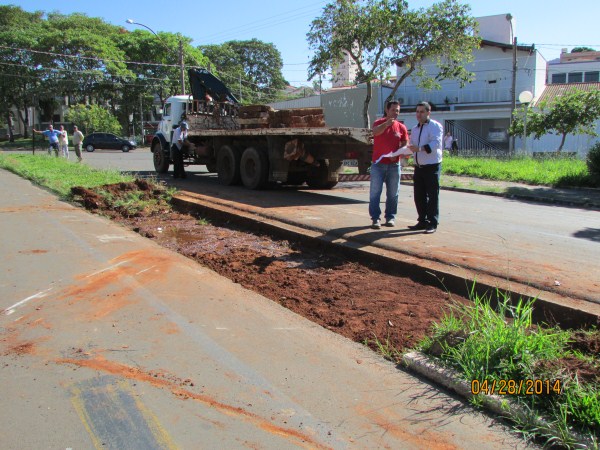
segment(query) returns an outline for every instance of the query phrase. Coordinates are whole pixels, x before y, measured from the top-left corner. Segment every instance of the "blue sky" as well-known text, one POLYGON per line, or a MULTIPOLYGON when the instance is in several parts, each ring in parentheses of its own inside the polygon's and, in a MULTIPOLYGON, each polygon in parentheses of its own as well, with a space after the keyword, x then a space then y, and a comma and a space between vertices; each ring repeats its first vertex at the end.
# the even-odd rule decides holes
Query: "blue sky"
MULTIPOLYGON (((312 85, 306 80, 309 53, 306 37, 311 21, 319 15, 328 1, 308 0, 293 1, 279 0, 227 0, 219 2, 212 0, 94 0, 65 0, 58 2, 35 0, 9 1, 4 3, 19 6, 27 11, 58 11, 65 14, 80 12, 92 17, 100 17, 110 23, 135 29, 124 21, 129 18, 146 25, 156 31, 179 32, 193 39, 193 45, 216 44, 231 40, 257 39, 273 43, 282 54, 284 64, 283 75, 293 85, 312 85)), ((562 47, 587 46, 600 50, 600 27, 597 20, 600 15, 600 2, 596 0, 576 0, 572 5, 558 0, 478 0, 469 2, 474 17, 510 13, 516 18, 516 34, 519 43, 534 44, 546 60, 557 58, 562 47)), ((425 0, 409 0, 409 7, 417 8, 430 6, 435 1, 425 0)))

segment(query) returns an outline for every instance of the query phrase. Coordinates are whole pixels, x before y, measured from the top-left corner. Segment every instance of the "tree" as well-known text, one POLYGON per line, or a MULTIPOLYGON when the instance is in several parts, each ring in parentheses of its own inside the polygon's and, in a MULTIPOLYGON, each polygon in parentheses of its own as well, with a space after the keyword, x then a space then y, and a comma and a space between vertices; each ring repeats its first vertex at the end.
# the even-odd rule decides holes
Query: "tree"
POLYGON ((448 78, 457 79, 464 83, 471 80, 472 74, 464 68, 464 64, 472 60, 472 53, 478 46, 479 40, 475 35, 476 21, 468 15, 470 8, 453 0, 445 0, 426 9, 409 10, 407 2, 402 0, 337 0, 324 7, 323 14, 312 22, 310 31, 307 35, 309 46, 315 53, 309 65, 308 74, 310 79, 339 64, 346 53, 357 66, 357 83, 365 83, 367 90, 363 111, 365 127, 369 127, 368 107, 372 96, 372 80, 382 78, 393 61, 398 61, 403 70, 390 96, 394 95, 401 83, 411 74, 420 80, 419 86, 428 89, 439 88, 439 80, 448 78), (422 65, 425 58, 434 59, 440 71, 435 75, 428 75, 422 65))
POLYGON ((203 53, 214 64, 216 71, 229 87, 232 92, 237 93, 241 92, 241 99, 245 104, 256 103, 267 103, 278 98, 280 92, 287 84, 282 74, 283 63, 280 53, 272 43, 266 43, 255 39, 243 41, 229 41, 219 45, 199 46, 203 53))
POLYGON ((96 131, 107 132, 122 135, 122 128, 117 118, 105 109, 97 105, 80 105, 72 106, 66 114, 67 120, 77 124, 84 134, 88 134, 96 131))
MULTIPOLYGON (((0 116, 8 120, 11 108, 16 107, 18 119, 24 124, 24 137, 28 137, 28 113, 27 106, 31 105, 36 94, 36 88, 38 84, 34 63, 34 55, 26 50, 36 45, 37 40, 42 33, 43 20, 41 12, 30 13, 23 11, 20 7, 0 5, 0 58, 3 62, 0 66, 0 116)), ((9 133, 12 141, 12 130, 9 125, 9 133)))
POLYGON ((470 15, 470 6, 460 3, 456 0, 444 0, 426 9, 421 9, 412 14, 405 23, 406 27, 401 34, 394 35, 395 39, 393 50, 397 65, 403 68, 390 95, 390 99, 394 95, 397 89, 408 76, 412 76, 419 80, 419 86, 423 89, 440 89, 439 80, 450 79, 458 80, 461 87, 473 80, 473 74, 466 69, 465 65, 473 60, 473 52, 479 48, 480 39, 477 35, 477 21, 470 15), (437 67, 437 73, 433 75, 428 74, 422 64, 426 60, 433 62, 437 67))
POLYGON ((131 32, 123 29, 118 38, 118 45, 125 53, 128 69, 132 72, 132 77, 126 81, 127 85, 122 94, 120 109, 120 120, 123 125, 127 125, 129 114, 133 114, 134 122, 138 121, 140 108, 148 109, 157 95, 162 105, 169 96, 181 94, 180 68, 178 61, 178 50, 180 39, 183 45, 184 61, 186 68, 208 65, 208 59, 196 48, 190 45, 190 39, 176 34, 159 32, 157 36, 146 30, 135 30, 131 32))
POLYGON ((509 133, 516 136, 523 136, 525 125, 524 121, 526 115, 526 128, 527 136, 533 135, 535 140, 547 134, 554 134, 562 136, 558 151, 562 151, 567 134, 588 134, 592 136, 597 136, 595 129, 595 122, 600 119, 600 90, 586 92, 575 88, 571 88, 550 103, 540 103, 539 110, 525 108, 515 111, 509 133))
POLYGON ((390 64, 391 58, 386 52, 392 45, 392 34, 403 29, 402 25, 408 13, 406 1, 388 0, 337 0, 324 7, 322 15, 313 21, 307 36, 309 48, 315 52, 308 66, 308 77, 312 79, 329 69, 335 72, 335 67, 342 63, 346 54, 356 65, 357 70, 356 83, 366 83, 367 92, 363 108, 364 127, 369 128, 368 106, 372 97, 372 80, 379 78, 390 64))
POLYGON ((590 47, 587 47, 584 46, 580 47, 574 47, 571 51, 571 53, 576 53, 592 51, 596 51, 596 50, 590 47))

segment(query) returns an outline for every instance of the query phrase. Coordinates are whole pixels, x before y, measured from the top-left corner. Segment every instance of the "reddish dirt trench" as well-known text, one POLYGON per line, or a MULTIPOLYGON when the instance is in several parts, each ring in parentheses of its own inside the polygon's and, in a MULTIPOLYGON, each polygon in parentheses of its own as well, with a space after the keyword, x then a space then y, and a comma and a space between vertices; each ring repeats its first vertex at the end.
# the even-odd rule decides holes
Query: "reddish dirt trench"
MULTIPOLYGON (((315 250, 303 248, 297 243, 275 240, 265 235, 260 235, 207 223, 190 215, 174 212, 165 207, 143 212, 136 217, 129 217, 118 208, 108 208, 103 198, 88 190, 81 189, 75 192, 86 207, 104 214, 162 245, 188 257, 226 277, 341 335, 376 348, 376 340, 398 350, 413 346, 430 331, 432 322, 437 321, 452 301, 467 302, 465 298, 449 294, 441 288, 419 284, 408 277, 395 274, 393 266, 386 274, 365 264, 355 263, 334 255, 322 254, 315 250)), ((109 189, 115 197, 122 195, 126 190, 122 184, 109 189)))

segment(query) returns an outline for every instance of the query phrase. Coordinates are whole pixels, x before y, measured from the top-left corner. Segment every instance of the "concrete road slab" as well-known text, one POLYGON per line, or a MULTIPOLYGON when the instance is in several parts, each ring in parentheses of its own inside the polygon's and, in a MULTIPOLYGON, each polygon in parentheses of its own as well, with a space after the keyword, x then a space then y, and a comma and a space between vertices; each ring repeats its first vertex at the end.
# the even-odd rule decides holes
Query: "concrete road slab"
POLYGON ((386 362, 366 348, 331 333, 240 286, 109 221, 57 200, 54 196, 5 171, 0 171, 0 216, 2 220, 0 276, 0 380, 4 386, 0 414, 0 439, 3 448, 356 448, 523 448, 527 447, 502 424, 386 362))

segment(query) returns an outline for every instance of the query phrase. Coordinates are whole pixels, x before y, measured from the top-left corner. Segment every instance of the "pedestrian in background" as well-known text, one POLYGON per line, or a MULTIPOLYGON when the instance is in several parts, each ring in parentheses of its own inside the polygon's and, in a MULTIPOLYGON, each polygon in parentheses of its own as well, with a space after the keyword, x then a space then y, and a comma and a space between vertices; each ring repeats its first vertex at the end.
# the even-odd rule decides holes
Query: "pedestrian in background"
POLYGON ((82 161, 82 144, 84 137, 84 136, 77 126, 72 127, 74 131, 73 133, 72 140, 74 148, 74 150, 78 159, 78 163, 82 161))
POLYGON ((376 120, 373 125, 373 134, 374 138, 372 162, 370 170, 370 183, 369 212, 372 222, 372 229, 381 229, 381 223, 380 219, 381 213, 380 200, 384 182, 386 186, 386 204, 384 214, 386 220, 385 225, 392 228, 395 224, 395 217, 397 213, 401 171, 399 157, 389 157, 381 158, 382 156, 393 152, 406 145, 408 138, 408 133, 406 127, 396 119, 400 111, 400 105, 398 101, 391 101, 386 104, 384 117, 376 120))
POLYGON ((33 133, 41 134, 48 138, 49 141, 48 154, 51 155, 53 149, 56 157, 58 157, 59 145, 59 138, 60 132, 54 129, 52 124, 50 124, 47 130, 41 131, 36 130, 33 128, 33 133))
POLYGON ((452 135, 450 131, 448 132, 447 132, 444 138, 444 149, 450 151, 451 151, 452 147, 453 140, 454 140, 452 135))
POLYGON ((442 124, 430 118, 431 108, 428 102, 419 102, 416 108, 416 116, 418 123, 411 131, 410 143, 407 147, 412 151, 415 165, 413 178, 414 200, 418 215, 418 223, 407 228, 415 230, 423 230, 427 234, 435 233, 439 223, 439 186, 443 154, 442 147, 444 134, 442 124))
POLYGON ((60 128, 60 134, 58 138, 59 140, 59 148, 63 157, 67 159, 69 159, 68 141, 68 134, 63 125, 61 125, 60 128))

